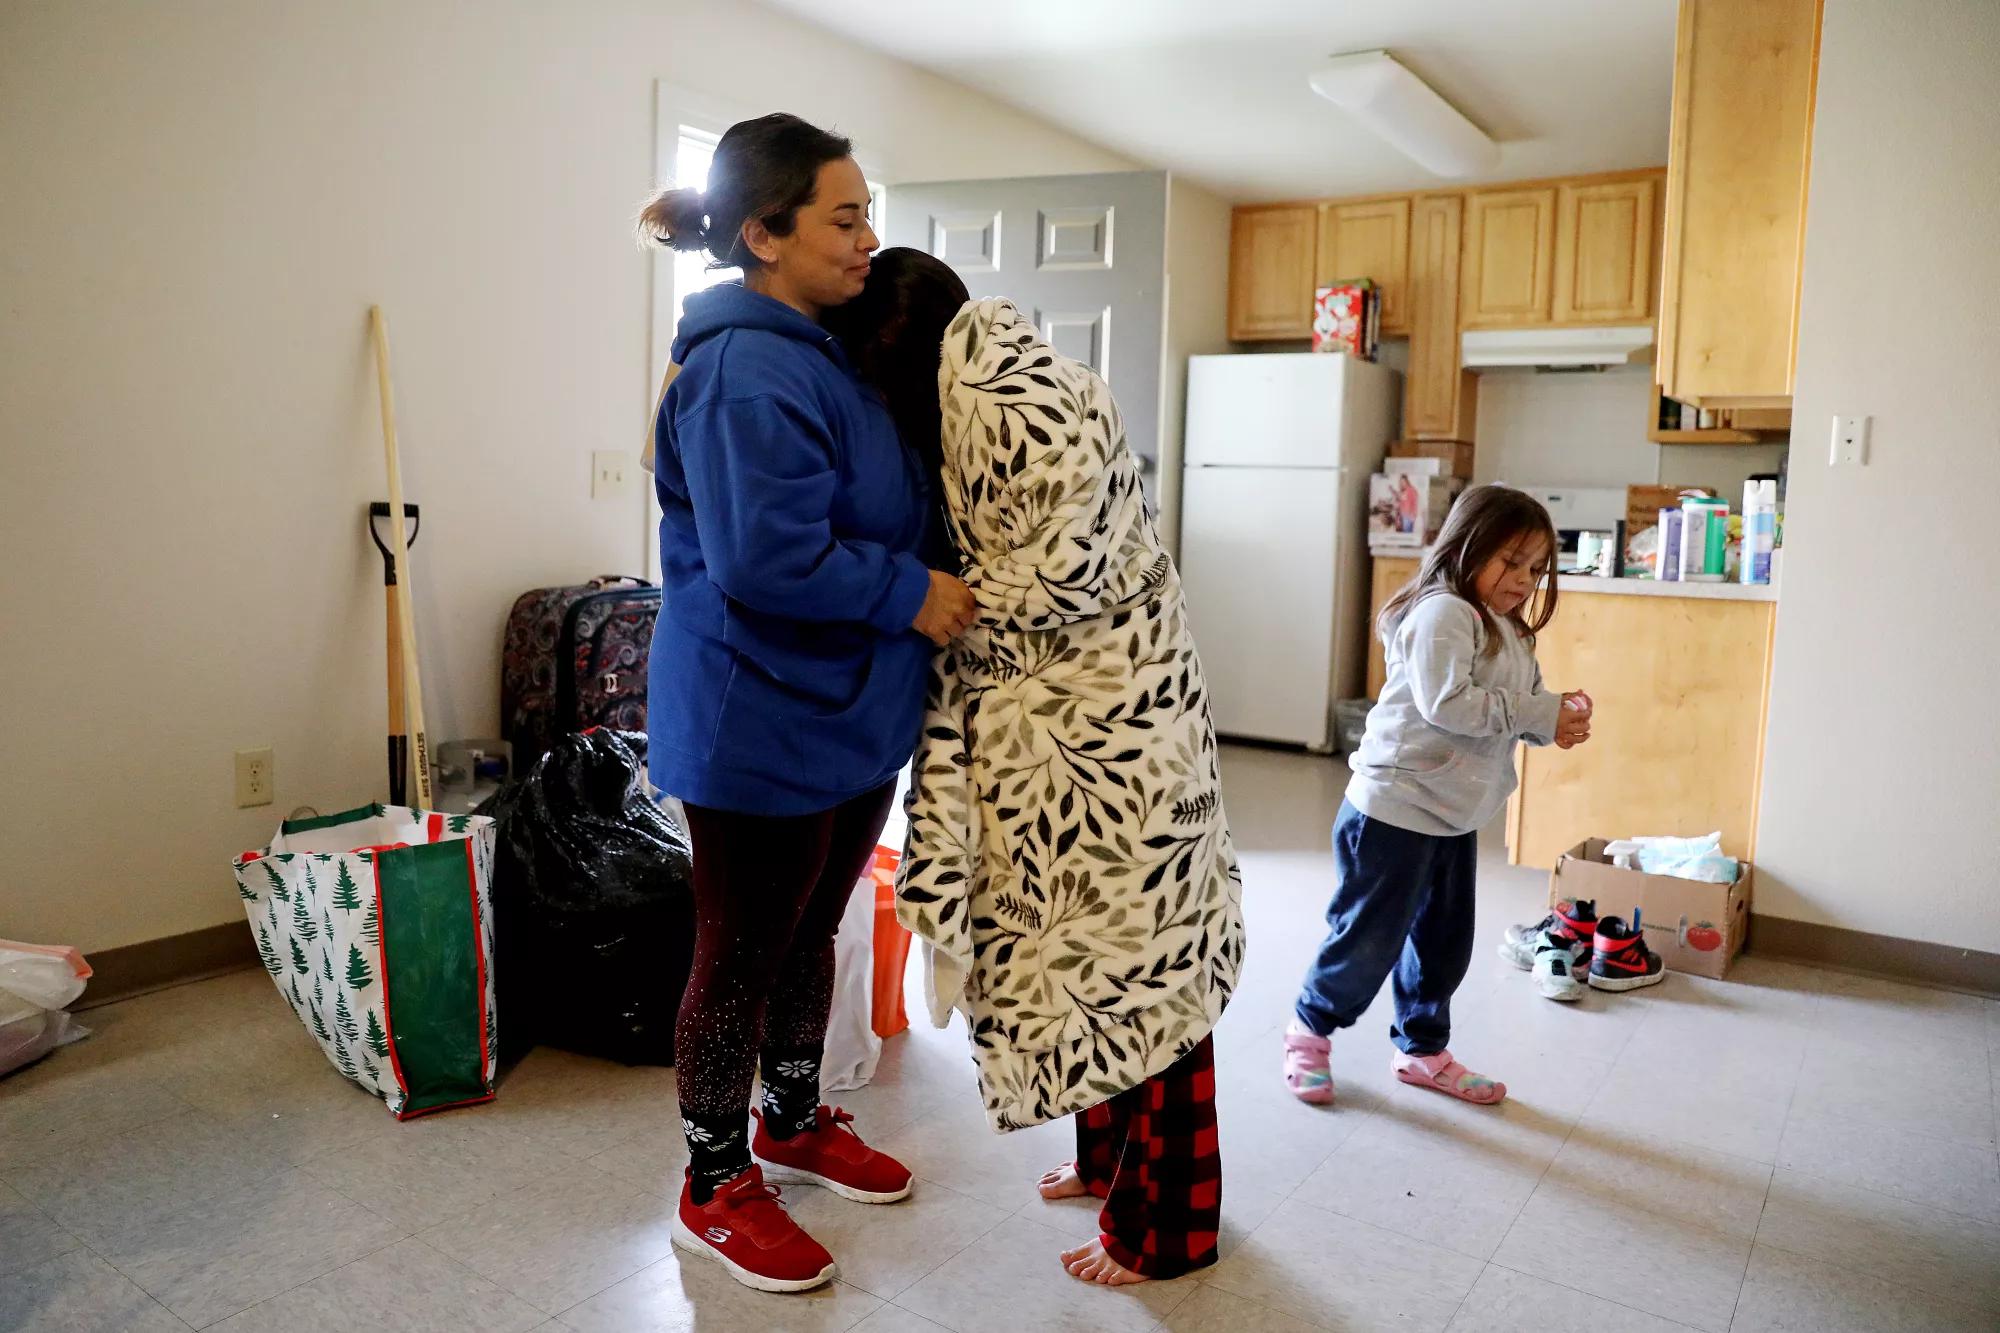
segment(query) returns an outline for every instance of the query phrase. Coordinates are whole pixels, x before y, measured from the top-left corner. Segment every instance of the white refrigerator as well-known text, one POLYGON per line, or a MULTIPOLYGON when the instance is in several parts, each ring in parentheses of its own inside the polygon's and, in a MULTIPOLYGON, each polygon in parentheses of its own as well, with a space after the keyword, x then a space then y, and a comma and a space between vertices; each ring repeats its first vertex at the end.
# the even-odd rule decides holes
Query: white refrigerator
POLYGON ((1366 539, 1367 490, 1399 425, 1400 375, 1391 369, 1338 354, 1276 353, 1189 357, 1180 561, 1191 623, 1206 675, 1217 729, 1224 736, 1300 745, 1321 753, 1334 749, 1333 700, 1359 696, 1364 688, 1370 569, 1366 539))

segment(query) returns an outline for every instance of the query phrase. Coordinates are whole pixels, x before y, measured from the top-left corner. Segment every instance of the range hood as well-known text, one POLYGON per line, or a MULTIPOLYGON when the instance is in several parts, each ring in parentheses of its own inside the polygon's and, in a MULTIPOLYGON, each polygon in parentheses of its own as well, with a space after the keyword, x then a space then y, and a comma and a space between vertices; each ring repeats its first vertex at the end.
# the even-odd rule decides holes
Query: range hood
POLYGON ((1462 336, 1462 365, 1467 368, 1514 367, 1572 367, 1641 364, 1650 361, 1655 336, 1652 325, 1633 326, 1467 331, 1462 336))

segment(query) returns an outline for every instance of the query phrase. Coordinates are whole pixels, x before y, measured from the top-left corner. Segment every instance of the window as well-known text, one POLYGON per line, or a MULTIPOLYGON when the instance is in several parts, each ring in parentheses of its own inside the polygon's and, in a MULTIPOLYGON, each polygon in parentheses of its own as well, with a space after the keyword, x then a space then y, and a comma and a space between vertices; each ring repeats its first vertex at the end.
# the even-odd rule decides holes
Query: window
MULTIPOLYGON (((718 283, 740 277, 740 270, 732 268, 709 269, 710 256, 704 251, 675 251, 673 258, 673 311, 672 326, 676 327, 688 295, 718 283)), ((675 184, 704 190, 719 137, 683 124, 679 129, 676 156, 675 184)))

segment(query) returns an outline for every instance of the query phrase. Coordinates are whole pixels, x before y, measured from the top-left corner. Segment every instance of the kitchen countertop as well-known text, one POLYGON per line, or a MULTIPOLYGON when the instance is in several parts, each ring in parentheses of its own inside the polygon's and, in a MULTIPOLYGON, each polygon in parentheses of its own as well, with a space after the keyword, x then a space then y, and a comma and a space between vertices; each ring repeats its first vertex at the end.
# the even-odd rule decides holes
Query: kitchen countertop
POLYGON ((1737 582, 1701 583, 1628 578, 1614 579, 1583 575, 1558 575, 1557 588, 1562 594, 1585 593, 1722 600, 1776 602, 1778 598, 1778 584, 1742 584, 1737 582))

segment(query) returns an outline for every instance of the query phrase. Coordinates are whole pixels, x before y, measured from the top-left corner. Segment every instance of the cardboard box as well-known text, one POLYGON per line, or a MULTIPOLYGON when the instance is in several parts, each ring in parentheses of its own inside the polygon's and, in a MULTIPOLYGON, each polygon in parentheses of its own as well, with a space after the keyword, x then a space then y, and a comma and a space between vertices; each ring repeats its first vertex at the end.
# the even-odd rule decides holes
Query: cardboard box
POLYGON ((1715 496, 1713 488, 1689 486, 1629 485, 1627 489, 1627 511, 1626 516, 1628 541, 1640 532, 1657 525, 1659 510, 1680 507, 1682 500, 1689 496, 1715 496))
POLYGON ((1435 477, 1448 476, 1445 460, 1434 457, 1419 457, 1411 458, 1390 456, 1383 461, 1383 474, 1389 476, 1435 477))
POLYGON ((1370 478, 1368 536, 1371 553, 1417 552, 1433 542, 1451 506, 1464 485, 1461 479, 1447 477, 1379 474, 1370 478))
POLYGON ((1389 444, 1387 453, 1390 458, 1434 458, 1442 461, 1444 474, 1470 481, 1473 475, 1474 461, 1474 444, 1449 441, 1396 441, 1389 444))
POLYGON ((1379 329, 1379 290, 1372 280, 1362 278, 1316 287, 1314 318, 1312 328, 1312 351, 1319 353, 1344 353, 1361 360, 1376 361, 1379 329))
POLYGON ((1742 950, 1747 934, 1753 870, 1746 863, 1736 884, 1724 885, 1624 869, 1612 864, 1605 855, 1606 839, 1588 839, 1560 857, 1551 875, 1550 905, 1563 900, 1594 901, 1598 916, 1617 916, 1628 920, 1637 908, 1648 946, 1660 955, 1668 969, 1716 979, 1723 978, 1735 956, 1742 950))

